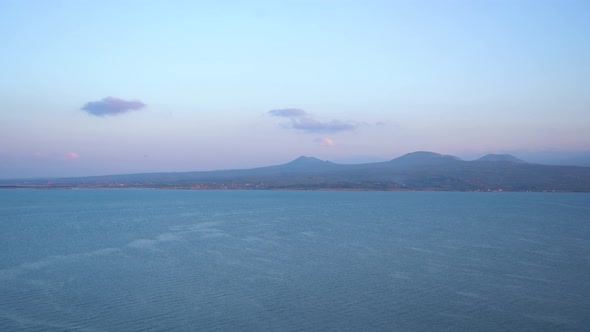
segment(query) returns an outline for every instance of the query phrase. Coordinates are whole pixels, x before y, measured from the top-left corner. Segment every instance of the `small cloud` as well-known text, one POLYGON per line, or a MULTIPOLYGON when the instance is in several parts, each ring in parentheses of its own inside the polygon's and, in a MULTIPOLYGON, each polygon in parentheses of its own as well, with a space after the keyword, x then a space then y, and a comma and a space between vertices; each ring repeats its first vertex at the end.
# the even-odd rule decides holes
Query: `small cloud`
POLYGON ((313 141, 315 142, 325 146, 335 146, 335 144, 333 140, 327 137, 323 137, 321 138, 317 138, 313 141))
POLYGON ((74 160, 79 158, 79 155, 77 153, 73 152, 69 152, 64 154, 64 159, 67 160, 74 160))
POLYGON ((285 109, 278 109, 267 112, 273 116, 286 117, 292 117, 309 116, 308 113, 303 110, 299 109, 292 108, 289 108, 285 109))
POLYGON ((360 126, 359 124, 351 121, 343 121, 339 120, 323 121, 318 120, 312 115, 300 109, 288 108, 290 109, 280 109, 272 110, 268 112, 271 116, 284 117, 289 118, 291 122, 285 126, 286 127, 303 131, 310 133, 330 133, 353 130, 360 126))
POLYGON ((145 107, 146 105, 140 101, 127 101, 119 98, 111 97, 107 97, 99 101, 92 101, 85 104, 81 109, 91 114, 96 116, 115 115, 122 114, 128 112, 132 110, 139 110, 145 107))
POLYGON ((369 127, 376 126, 378 127, 387 125, 384 122, 380 121, 374 122, 376 123, 371 123, 363 121, 362 123, 363 125, 369 127))
POLYGON ((333 120, 326 122, 319 121, 311 117, 307 117, 299 119, 292 119, 292 128, 302 130, 308 132, 323 133, 345 131, 352 130, 359 126, 355 123, 349 122, 345 122, 338 120, 333 120))

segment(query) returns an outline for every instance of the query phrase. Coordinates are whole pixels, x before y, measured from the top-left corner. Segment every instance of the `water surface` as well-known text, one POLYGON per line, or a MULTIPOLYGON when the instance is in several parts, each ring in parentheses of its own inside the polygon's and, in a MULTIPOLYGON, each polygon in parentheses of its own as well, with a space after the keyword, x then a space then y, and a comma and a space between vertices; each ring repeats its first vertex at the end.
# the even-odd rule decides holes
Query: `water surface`
POLYGON ((4 190, 0 194, 0 330, 61 331, 71 330, 96 331, 413 331, 587 331, 590 324, 590 194, 520 193, 371 192, 245 191, 103 190, 4 190))

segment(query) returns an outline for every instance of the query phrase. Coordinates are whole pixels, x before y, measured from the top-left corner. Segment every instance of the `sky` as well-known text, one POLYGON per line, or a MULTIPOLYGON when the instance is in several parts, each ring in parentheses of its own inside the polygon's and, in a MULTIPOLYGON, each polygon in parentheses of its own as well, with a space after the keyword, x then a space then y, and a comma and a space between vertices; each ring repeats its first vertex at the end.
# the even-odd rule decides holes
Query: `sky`
POLYGON ((422 150, 473 158, 489 153, 544 154, 590 153, 590 2, 586 0, 411 1, 331 0, 263 1, 87 0, 2 0, 0 10, 0 178, 101 175, 125 173, 246 168, 284 163, 303 155, 339 162, 364 162, 391 159, 409 152, 422 150))

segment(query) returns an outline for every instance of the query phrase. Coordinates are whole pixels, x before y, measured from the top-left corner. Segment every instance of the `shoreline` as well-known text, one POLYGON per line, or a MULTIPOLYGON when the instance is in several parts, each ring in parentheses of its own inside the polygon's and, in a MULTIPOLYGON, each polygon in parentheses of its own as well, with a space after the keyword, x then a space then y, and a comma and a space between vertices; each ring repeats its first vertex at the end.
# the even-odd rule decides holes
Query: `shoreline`
POLYGON ((455 190, 430 188, 426 189, 416 188, 395 188, 385 189, 363 188, 335 188, 323 187, 314 188, 298 187, 282 188, 278 187, 260 188, 206 188, 184 187, 172 187, 126 186, 0 186, 0 190, 18 190, 23 189, 46 190, 120 190, 136 189, 155 190, 180 190, 203 191, 330 191, 353 192, 462 192, 485 193, 500 193, 504 192, 509 193, 590 193, 590 191, 545 190, 522 190, 518 191, 514 190, 492 189, 460 190, 455 190))

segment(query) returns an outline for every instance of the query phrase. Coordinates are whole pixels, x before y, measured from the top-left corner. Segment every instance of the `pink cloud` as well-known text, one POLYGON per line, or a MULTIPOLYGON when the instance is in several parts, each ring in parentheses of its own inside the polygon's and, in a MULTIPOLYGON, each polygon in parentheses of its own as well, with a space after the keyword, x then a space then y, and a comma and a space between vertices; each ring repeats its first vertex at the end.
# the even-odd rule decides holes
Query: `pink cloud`
POLYGON ((323 138, 318 138, 313 141, 322 145, 327 146, 335 146, 335 144, 333 140, 327 137, 321 137, 323 138))
POLYGON ((79 158, 79 155, 77 153, 73 152, 69 152, 64 154, 64 159, 67 160, 74 160, 79 158))

